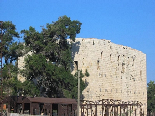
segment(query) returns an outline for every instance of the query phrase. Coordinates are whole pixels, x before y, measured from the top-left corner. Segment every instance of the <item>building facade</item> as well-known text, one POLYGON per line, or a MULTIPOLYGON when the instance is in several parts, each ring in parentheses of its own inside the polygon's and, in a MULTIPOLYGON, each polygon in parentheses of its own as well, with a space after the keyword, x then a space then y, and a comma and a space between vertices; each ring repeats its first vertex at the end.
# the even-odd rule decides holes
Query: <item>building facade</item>
MULTIPOLYGON (((143 105, 143 109, 146 115, 147 109, 147 91, 146 68, 146 54, 145 54, 140 51, 131 48, 126 46, 115 44, 108 40, 103 39, 87 38, 76 38, 75 42, 72 42, 71 47, 72 45, 72 55, 73 63, 71 67, 72 72, 73 74, 78 70, 82 70, 83 74, 87 70, 90 75, 87 77, 83 77, 83 79, 88 85, 82 93, 83 95, 83 99, 85 100, 89 100, 94 101, 102 99, 111 99, 127 101, 138 101, 142 103, 143 105)), ((18 66, 19 68, 23 68, 24 64, 24 57, 20 57, 18 60, 18 66)), ((24 81, 24 79, 19 73, 18 78, 19 80, 24 81)))
POLYGON ((131 48, 126 46, 115 44, 108 40, 91 38, 86 39, 84 38, 77 38, 75 42, 73 43, 72 44, 72 57, 74 62, 72 68, 72 73, 74 73, 78 70, 82 70, 83 74, 84 73, 86 69, 90 75, 89 77, 84 77, 83 80, 89 84, 83 92, 82 91, 84 100, 91 100, 93 101, 103 99, 111 99, 127 101, 138 101, 142 103, 143 104, 143 108, 146 114, 147 106, 147 90, 146 69, 146 54, 145 54, 140 51, 131 48))

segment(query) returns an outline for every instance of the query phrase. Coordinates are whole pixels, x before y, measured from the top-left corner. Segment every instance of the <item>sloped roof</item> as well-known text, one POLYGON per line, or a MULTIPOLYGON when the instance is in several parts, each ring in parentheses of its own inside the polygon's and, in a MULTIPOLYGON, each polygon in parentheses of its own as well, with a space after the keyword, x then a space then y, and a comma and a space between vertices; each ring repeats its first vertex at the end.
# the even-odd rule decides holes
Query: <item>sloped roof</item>
POLYGON ((24 99, 23 102, 26 103, 32 102, 39 103, 53 103, 51 104, 55 103, 68 104, 76 104, 77 103, 75 99, 65 98, 52 98, 38 97, 28 97, 24 99))

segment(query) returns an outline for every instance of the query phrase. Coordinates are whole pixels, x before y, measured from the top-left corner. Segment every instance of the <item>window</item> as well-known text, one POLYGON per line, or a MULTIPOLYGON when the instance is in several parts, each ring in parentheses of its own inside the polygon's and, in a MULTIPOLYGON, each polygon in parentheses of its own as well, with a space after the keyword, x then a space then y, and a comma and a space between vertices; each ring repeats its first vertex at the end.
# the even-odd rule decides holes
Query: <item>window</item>
POLYGON ((74 70, 76 70, 77 72, 78 68, 78 61, 74 61, 74 70))

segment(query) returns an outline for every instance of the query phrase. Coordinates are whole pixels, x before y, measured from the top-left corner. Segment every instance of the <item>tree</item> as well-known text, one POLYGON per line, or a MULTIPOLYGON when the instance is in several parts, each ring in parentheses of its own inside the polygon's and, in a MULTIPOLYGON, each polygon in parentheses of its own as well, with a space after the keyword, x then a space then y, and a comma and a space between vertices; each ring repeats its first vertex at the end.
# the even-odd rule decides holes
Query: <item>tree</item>
POLYGON ((16 82, 18 81, 17 78, 17 74, 18 70, 16 65, 10 64, 4 64, 2 71, 3 83, 3 90, 4 94, 11 95, 15 95, 16 94, 18 89, 20 86, 20 82, 16 82))
MULTIPOLYGON (((81 25, 82 24, 78 21, 74 21, 76 20, 71 21, 69 17, 65 16, 63 16, 58 19, 58 21, 46 25, 46 28, 43 28, 42 32, 38 32, 32 27, 29 28, 29 30, 22 30, 21 33, 24 34, 25 46, 29 48, 32 52, 32 55, 28 55, 26 59, 25 60, 25 69, 20 72, 25 75, 26 75, 27 80, 29 80, 36 84, 37 87, 40 88, 42 97, 43 96, 50 97, 62 97, 77 98, 77 78, 76 78, 71 74, 70 67, 72 61, 71 56, 71 48, 67 41, 68 36, 72 40, 70 41, 75 41, 76 34, 80 33, 81 25)), ((81 79, 81 91, 84 89, 85 85, 83 81, 81 79)))
POLYGON ((67 71, 70 67, 71 57, 70 45, 68 44, 66 39, 69 37, 72 41, 75 41, 76 34, 80 33, 81 25, 82 24, 78 21, 74 21, 76 20, 71 21, 69 17, 65 16, 63 16, 59 18, 58 21, 51 23, 53 24, 47 24, 46 26, 46 30, 44 27, 41 33, 37 32, 34 27, 30 27, 29 30, 23 30, 20 32, 24 34, 25 45, 31 49, 35 54, 39 54, 41 53, 43 55, 52 62, 56 62, 56 65, 63 65, 67 71))
POLYGON ((21 51, 20 50, 22 46, 22 44, 15 42, 14 43, 15 39, 13 38, 18 38, 20 37, 18 31, 17 33, 16 28, 14 24, 11 24, 13 23, 9 21, 5 21, 5 23, 4 21, 2 25, 3 33, 2 48, 2 56, 3 56, 5 60, 5 64, 11 63, 16 60, 17 60, 18 56, 21 55, 21 51))
POLYGON ((154 81, 150 81, 148 84, 147 91, 147 109, 148 113, 153 112, 155 112, 155 82, 154 81))
MULTIPOLYGON (((4 59, 5 63, 4 61, 2 69, 3 85, 3 94, 6 95, 16 95, 23 94, 23 90, 26 90, 29 86, 30 87, 34 86, 34 83, 33 86, 31 82, 31 84, 26 84, 29 82, 27 81, 23 83, 22 83, 17 79, 18 69, 17 61, 18 57, 22 56, 25 52, 23 52, 24 47, 22 43, 15 41, 20 37, 18 31, 17 33, 15 25, 12 22, 8 21, 4 21, 2 25, 3 33, 2 47, 1 45, 2 49, 2 55, 4 59), (27 88, 26 87, 27 85, 27 88)), ((32 91, 33 91, 37 88, 33 87, 31 90, 30 94, 33 95, 32 91)), ((28 93, 24 92, 25 95, 28 95, 28 93)))
POLYGON ((1 47, 2 51, 2 55, 5 61, 3 64, 2 70, 3 84, 3 89, 4 93, 6 93, 10 95, 12 93, 13 89, 12 90, 13 86, 11 84, 13 82, 12 79, 17 77, 17 66, 13 65, 12 63, 17 60, 19 52, 16 52, 20 45, 18 44, 20 43, 14 42, 15 37, 16 38, 19 38, 19 35, 17 31, 16 33, 16 29, 14 24, 11 23, 13 22, 7 21, 6 21, 2 23, 3 37, 1 47))

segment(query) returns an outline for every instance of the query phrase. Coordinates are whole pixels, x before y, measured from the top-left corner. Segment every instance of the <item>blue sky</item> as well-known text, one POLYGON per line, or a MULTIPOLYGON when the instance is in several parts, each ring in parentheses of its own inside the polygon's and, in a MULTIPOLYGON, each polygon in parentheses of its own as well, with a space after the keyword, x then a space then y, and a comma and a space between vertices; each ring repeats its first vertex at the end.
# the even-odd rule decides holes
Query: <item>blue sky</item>
POLYGON ((155 80, 155 39, 155 0, 0 0, 0 21, 12 21, 13 24, 15 24, 18 32, 23 29, 27 29, 31 26, 35 27, 37 31, 41 31, 41 26, 46 26, 46 23, 52 23, 52 21, 56 21, 61 16, 66 15, 72 19, 70 20, 78 20, 82 23, 81 32, 76 36, 78 37, 87 38, 91 38, 106 39, 110 40, 114 43, 123 45, 128 46, 141 51, 147 55, 147 83, 151 80, 155 80))

